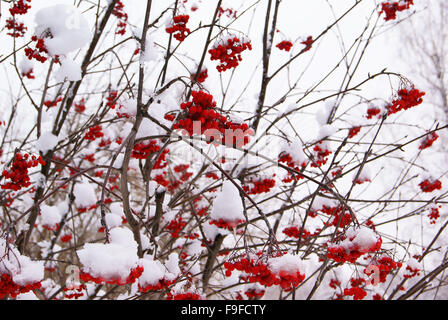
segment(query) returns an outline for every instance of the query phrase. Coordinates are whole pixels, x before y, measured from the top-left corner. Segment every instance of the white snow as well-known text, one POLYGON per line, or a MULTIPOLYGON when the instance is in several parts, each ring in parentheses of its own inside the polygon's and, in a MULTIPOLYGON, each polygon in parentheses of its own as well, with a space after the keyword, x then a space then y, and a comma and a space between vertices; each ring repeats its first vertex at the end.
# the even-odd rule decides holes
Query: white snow
POLYGON ((240 196, 239 191, 231 181, 227 180, 223 182, 222 190, 218 194, 213 203, 212 210, 211 208, 210 218, 217 221, 221 219, 225 221, 233 221, 244 220, 243 207, 242 201, 240 196))
POLYGON ((46 32, 50 31, 52 37, 45 37, 45 44, 51 56, 60 55, 65 55, 68 53, 78 49, 88 43, 92 36, 87 21, 76 7, 68 5, 58 4, 41 9, 36 13, 35 20, 37 25, 35 34, 39 37, 45 36, 46 32))
POLYGON ((40 220, 41 224, 50 227, 55 227, 61 220, 61 216, 58 208, 54 206, 42 205, 40 208, 40 220))
POLYGON ((110 231, 110 238, 111 242, 106 244, 94 243, 89 243, 85 244, 83 249, 77 251, 80 261, 83 266, 83 271, 88 273, 94 277, 100 277, 106 280, 126 279, 129 275, 132 269, 139 265, 139 259, 137 253, 137 245, 130 230, 125 228, 115 228, 110 231))
POLYGON ((11 244, 7 245, 6 240, 0 237, 0 255, 2 258, 0 265, 0 274, 9 274, 14 282, 19 285, 23 286, 29 284, 36 283, 42 280, 44 276, 44 266, 43 262, 37 261, 32 261, 29 257, 21 255, 19 251, 11 244))
POLYGON ((81 80, 82 73, 81 72, 81 67, 78 63, 73 60, 69 59, 62 59, 61 62, 61 66, 55 75, 56 80, 61 82, 65 80, 66 79, 70 81, 76 81, 81 80))
POLYGON ((77 183, 74 188, 75 203, 78 208, 85 208, 93 205, 96 204, 97 200, 96 194, 95 190, 92 185, 86 182, 84 183, 77 183))
POLYGON ((50 132, 49 131, 47 132, 43 132, 35 144, 36 149, 40 151, 43 154, 45 154, 56 146, 58 142, 58 137, 57 137, 50 132))

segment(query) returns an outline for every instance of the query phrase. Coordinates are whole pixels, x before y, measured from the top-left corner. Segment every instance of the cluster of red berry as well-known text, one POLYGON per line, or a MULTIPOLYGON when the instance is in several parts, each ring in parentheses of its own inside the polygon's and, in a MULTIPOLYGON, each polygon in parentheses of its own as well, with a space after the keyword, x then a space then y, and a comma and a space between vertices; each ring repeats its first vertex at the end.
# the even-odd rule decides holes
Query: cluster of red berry
POLYGON ((131 154, 131 157, 138 159, 142 159, 143 160, 147 158, 151 153, 157 152, 161 149, 160 148, 157 144, 157 140, 151 140, 147 142, 136 143, 134 147, 131 154))
POLYGON ((273 179, 266 178, 262 180, 253 180, 252 178, 247 182, 253 186, 251 187, 245 185, 242 187, 244 191, 251 195, 264 193, 265 192, 269 192, 275 185, 275 180, 273 179))
POLYGON ((132 283, 134 283, 136 279, 140 277, 142 274, 144 270, 142 266, 136 266, 135 268, 131 269, 129 276, 125 279, 118 278, 110 279, 106 279, 100 276, 101 277, 94 277, 88 273, 82 271, 80 274, 80 279, 85 282, 87 282, 91 281, 98 284, 105 284, 105 283, 109 284, 124 285, 132 283))
POLYGON ((347 296, 353 296, 354 301, 355 300, 360 300, 364 299, 367 294, 365 290, 360 286, 365 285, 365 280, 361 278, 357 279, 350 279, 351 284, 351 288, 345 288, 344 291, 344 295, 347 296))
POLYGON ((222 72, 232 68, 236 68, 242 60, 241 53, 247 49, 252 50, 252 46, 249 40, 244 39, 240 39, 236 36, 232 36, 223 41, 208 51, 211 55, 210 60, 219 60, 220 64, 216 67, 218 72, 222 72))
POLYGON ((315 153, 314 158, 311 164, 312 167, 319 167, 326 164, 326 163, 328 159, 327 158, 332 152, 320 142, 318 143, 320 144, 315 145, 313 149, 315 153))
MULTIPOLYGON (((6 34, 15 38, 19 37, 23 37, 26 32, 27 28, 22 22, 17 21, 16 15, 23 15, 27 13, 31 6, 23 0, 19 0, 14 2, 12 7, 9 10, 12 17, 7 19, 5 27, 9 30, 14 30, 6 34)), ((31 2, 31 0, 26 0, 27 2, 31 2)))
POLYGON ((10 179, 10 181, 5 183, 6 184, 1 185, 1 189, 6 190, 12 190, 17 191, 24 187, 28 187, 31 185, 30 178, 28 174, 28 169, 35 167, 37 167, 40 163, 43 167, 46 163, 41 156, 37 157, 33 155, 31 157, 27 154, 16 153, 14 161, 10 169, 8 171, 7 169, 3 170, 2 175, 5 179, 10 179))
MULTIPOLYGON (((234 123, 225 116, 216 111, 215 112, 216 103, 213 99, 213 96, 203 91, 192 91, 192 101, 188 102, 182 103, 180 107, 183 111, 179 117, 177 122, 173 124, 173 129, 184 129, 190 137, 194 134, 207 134, 207 138, 211 141, 218 142, 228 145, 235 145, 239 147, 248 143, 249 141, 249 136, 247 130, 249 129, 248 125, 244 123, 242 124, 234 123), (195 128, 195 123, 200 123, 200 128, 195 128), (216 136, 216 133, 220 133, 222 136, 216 136), (194 130, 200 130, 199 133, 194 130)), ((166 116, 164 117, 169 120, 174 118, 166 116)))
POLYGON ((367 119, 372 119, 374 117, 381 118, 381 109, 377 107, 372 106, 367 109, 367 119))
POLYGON ((178 215, 175 219, 171 220, 165 227, 165 230, 169 232, 170 233, 172 238, 178 238, 181 231, 183 230, 187 223, 184 221, 181 215, 178 215))
POLYGON ((306 40, 302 41, 301 44, 305 45, 304 52, 309 51, 312 47, 312 45, 314 41, 312 36, 308 36, 306 40))
MULTIPOLYGON (((378 281, 381 283, 385 283, 386 281, 387 275, 394 270, 402 267, 402 263, 400 262, 396 262, 391 258, 388 256, 384 256, 382 257, 374 260, 371 264, 373 266, 377 267, 379 271, 379 277, 378 281)), ((363 271, 367 276, 371 276, 375 271, 371 268, 367 268, 363 271)))
POLYGON ((89 128, 89 131, 85 134, 84 138, 87 140, 93 141, 98 138, 100 138, 104 136, 104 132, 103 134, 101 125, 99 125, 89 128))
POLYGON ((401 89, 397 92, 400 98, 393 100, 391 104, 387 106, 388 114, 389 115, 396 113, 402 110, 406 110, 422 103, 423 101, 422 96, 424 96, 425 92, 419 90, 414 88, 410 89, 411 90, 405 89, 401 89))
POLYGON ((440 190, 442 187, 441 181, 439 180, 430 181, 429 179, 426 179, 420 183, 419 186, 422 191, 423 192, 430 193, 436 190, 440 190))
POLYGON ((439 207, 434 207, 429 210, 431 210, 428 216, 430 219, 430 224, 436 224, 437 220, 440 216, 439 209, 441 207, 439 204, 439 207))
POLYGON ((79 102, 74 104, 74 106, 75 112, 79 113, 83 113, 84 112, 86 108, 85 104, 85 100, 84 98, 79 101, 79 102))
POLYGON ((22 37, 25 35, 27 28, 24 24, 24 23, 16 21, 16 19, 14 18, 7 18, 5 28, 13 31, 6 34, 9 35, 15 38, 22 37))
POLYGON ((410 8, 410 6, 414 4, 413 0, 399 0, 401 1, 387 2, 383 2, 381 5, 381 11, 378 13, 380 14, 384 12, 385 14, 384 20, 387 21, 391 20, 395 20, 397 12, 400 12, 406 10, 410 8))
POLYGON ((382 241, 381 237, 379 237, 376 243, 369 247, 362 248, 355 242, 351 242, 355 239, 349 239, 350 243, 344 246, 339 245, 335 245, 329 246, 328 251, 327 257, 341 263, 348 262, 355 263, 358 258, 364 254, 370 252, 376 252, 381 249, 382 241))
POLYGON ((126 30, 127 23, 128 17, 127 13, 124 12, 124 4, 119 0, 118 0, 112 12, 112 14, 118 18, 119 20, 119 24, 118 22, 116 34, 123 35, 125 34, 126 30))
POLYGON ((209 223, 211 225, 215 225, 220 228, 226 229, 231 231, 235 229, 238 225, 245 222, 246 221, 242 219, 234 220, 225 220, 221 218, 218 220, 211 219, 209 223))
POLYGON ((72 234, 68 233, 69 234, 66 234, 60 237, 61 242, 68 243, 66 242, 71 242, 69 241, 73 238, 72 234))
POLYGON ((243 258, 232 263, 230 262, 225 262, 224 266, 226 269, 226 275, 227 277, 231 276, 232 271, 236 270, 244 272, 245 274, 242 278, 242 280, 254 283, 256 282, 268 287, 275 285, 280 285, 281 288, 286 291, 290 291, 295 287, 296 287, 305 279, 305 275, 299 272, 301 270, 293 271, 288 271, 282 270, 277 273, 273 273, 269 268, 269 266, 260 259, 256 261, 253 259, 243 258))
POLYGON ((418 268, 407 265, 406 267, 406 271, 407 273, 402 276, 407 279, 412 278, 418 276, 420 276, 420 271, 422 271, 418 268))
POLYGON ((172 294, 171 292, 168 292, 166 298, 166 300, 201 300, 201 296, 198 294, 193 292, 177 293, 172 294))
POLYGON ((287 51, 289 52, 293 45, 292 41, 284 40, 282 41, 275 46, 281 50, 287 51))
POLYGON ((85 284, 80 284, 73 288, 68 288, 66 287, 63 289, 65 298, 68 299, 73 299, 77 300, 78 299, 84 295, 83 290, 86 290, 86 288, 85 284))
POLYGON ((166 28, 166 32, 173 35, 174 38, 181 42, 184 41, 190 32, 190 29, 186 27, 187 24, 189 20, 189 15, 178 15, 173 17, 173 25, 169 27, 166 28))
MULTIPOLYGON (((200 83, 203 83, 206 79, 208 76, 208 71, 205 67, 198 75, 196 81, 200 83)), ((196 76, 196 74, 192 74, 190 78, 193 81, 196 76)))
POLYGON ((12 298, 16 298, 19 294, 28 292, 32 290, 40 289, 41 287, 41 283, 39 282, 24 285, 20 285, 14 282, 12 278, 9 274, 5 273, 0 276, 0 299, 4 299, 7 295, 8 296, 12 298))
POLYGON ((220 17, 224 14, 229 18, 233 18, 234 20, 237 16, 237 11, 231 8, 227 8, 225 9, 221 7, 219 7, 218 12, 218 17, 220 17))
MULTIPOLYGON (((34 36, 30 39, 34 42, 36 42, 35 47, 35 49, 28 47, 24 50, 25 54, 28 58, 30 60, 34 59, 42 63, 44 63, 47 59, 48 58, 41 54, 44 54, 42 53, 48 54, 48 50, 45 45, 44 40, 43 38, 37 38, 37 36, 34 36)), ((56 57, 55 60, 59 60, 56 57)))
POLYGON ((361 128, 360 126, 355 126, 357 127, 351 127, 353 128, 349 129, 348 136, 349 138, 353 138, 354 137, 360 132, 361 128))
POLYGON ((260 288, 261 289, 255 288, 251 288, 247 290, 243 293, 249 298, 253 298, 258 299, 263 297, 265 293, 265 290, 260 288))
POLYGON ((157 291, 163 290, 167 288, 176 282, 176 278, 175 280, 168 280, 164 278, 162 278, 155 284, 149 284, 145 286, 141 286, 139 283, 138 286, 140 292, 157 291))
POLYGON ((420 151, 421 150, 431 147, 433 143, 437 140, 439 136, 438 135, 436 132, 430 132, 421 143, 419 147, 420 151))
POLYGON ((300 232, 302 232, 302 239, 306 239, 310 237, 312 237, 318 235, 321 230, 319 229, 316 230, 313 234, 307 230, 305 229, 299 228, 298 226, 292 226, 284 229, 282 232, 289 237, 292 237, 298 239, 300 236, 300 232))

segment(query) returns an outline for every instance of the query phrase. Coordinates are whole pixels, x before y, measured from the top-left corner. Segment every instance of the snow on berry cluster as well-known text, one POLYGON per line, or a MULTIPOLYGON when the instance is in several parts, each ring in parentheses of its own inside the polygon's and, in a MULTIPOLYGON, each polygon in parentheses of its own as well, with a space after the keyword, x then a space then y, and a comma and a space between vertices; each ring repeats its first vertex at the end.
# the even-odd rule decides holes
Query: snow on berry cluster
POLYGON ((77 251, 80 261, 83 267, 80 276, 81 280, 86 282, 91 281, 102 284, 108 283, 121 285, 135 282, 135 280, 141 276, 143 272, 143 268, 140 263, 137 253, 137 245, 130 230, 125 228, 113 228, 110 232, 110 243, 103 244, 97 243, 86 243, 83 248, 77 251))
POLYGON ((230 277, 234 270, 242 271, 241 278, 243 280, 252 283, 256 283, 268 287, 275 285, 279 285, 284 291, 290 291, 301 283, 305 278, 304 268, 301 260, 298 256, 288 253, 284 254, 280 252, 277 255, 269 257, 264 256, 262 252, 258 252, 257 254, 250 257, 244 256, 238 260, 231 262, 228 261, 223 264, 226 269, 226 276, 230 277))
POLYGON ((242 60, 241 53, 246 50, 252 50, 252 46, 250 40, 244 36, 240 37, 240 38, 234 35, 229 35, 218 40, 208 52, 211 54, 210 58, 212 61, 219 60, 220 64, 216 67, 218 72, 222 72, 232 68, 236 68, 242 60))
POLYGON ((160 291, 166 289, 170 286, 175 283, 177 279, 180 275, 179 262, 179 256, 175 253, 171 253, 167 261, 165 266, 159 260, 154 260, 150 257, 146 257, 141 260, 141 264, 145 271, 142 274, 138 281, 138 287, 140 292, 156 291, 160 291))
POLYGON ((19 294, 28 292, 40 288, 44 275, 44 267, 43 262, 33 261, 26 256, 21 255, 17 249, 7 242, 4 238, 0 238, 0 299, 4 299, 6 297, 14 298, 19 294))
POLYGON ((379 14, 385 13, 384 21, 395 20, 397 17, 397 12, 400 12, 408 9, 414 4, 413 0, 400 0, 398 1, 389 1, 381 3, 381 12, 380 10, 379 14))
POLYGON ((227 229, 231 230, 235 229, 237 225, 245 221, 245 217, 243 211, 243 204, 241 198, 240 193, 237 187, 231 182, 231 181, 227 180, 223 182, 222 189, 214 200, 210 214, 210 224, 218 225, 218 227, 227 229))
POLYGON ((345 231, 338 243, 332 243, 328 244, 328 258, 332 259, 338 262, 348 262, 355 263, 359 257, 367 253, 376 252, 381 249, 382 241, 381 237, 368 227, 359 226, 361 227, 351 227, 345 231))

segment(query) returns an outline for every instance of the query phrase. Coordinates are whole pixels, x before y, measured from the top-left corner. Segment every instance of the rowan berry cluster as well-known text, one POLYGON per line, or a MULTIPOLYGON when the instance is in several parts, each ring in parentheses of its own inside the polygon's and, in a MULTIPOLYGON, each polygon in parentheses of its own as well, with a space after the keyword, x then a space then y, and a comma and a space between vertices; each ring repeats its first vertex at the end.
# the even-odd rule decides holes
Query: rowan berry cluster
POLYGON ((5 273, 3 273, 0 277, 0 299, 4 299, 7 296, 12 298, 16 298, 19 294, 25 293, 30 291, 39 289, 41 288, 41 284, 40 282, 32 283, 24 285, 20 285, 14 282, 12 278, 9 274, 5 273))
MULTIPOLYGON (((34 42, 36 42, 35 45, 35 49, 28 47, 24 49, 25 54, 29 60, 35 59, 36 60, 42 63, 46 62, 47 59, 48 58, 41 54, 48 54, 48 50, 45 45, 44 40, 43 38, 39 38, 36 36, 34 36, 30 39, 34 42)), ((54 59, 57 60, 57 57, 54 59)))
POLYGON ((432 132, 428 134, 421 143, 419 147, 420 151, 421 150, 431 147, 433 143, 437 140, 439 136, 438 135, 436 132, 432 132))
POLYGON ((10 179, 10 181, 5 183, 6 184, 1 185, 1 189, 6 190, 11 190, 18 191, 22 188, 31 186, 30 178, 28 174, 28 169, 35 167, 37 167, 40 163, 43 167, 46 163, 41 156, 37 157, 33 155, 31 157, 27 154, 16 153, 14 161, 10 169, 8 171, 7 169, 3 170, 2 175, 5 179, 10 179))
POLYGON ((426 94, 424 92, 414 88, 410 89, 401 89, 397 92, 399 96, 399 98, 392 101, 392 102, 388 107, 387 105, 388 115, 396 113, 402 110, 406 110, 422 103, 423 101, 422 97, 426 94))
POLYGON ((168 287, 176 282, 176 280, 170 280, 163 278, 161 280, 160 278, 156 284, 149 284, 145 286, 141 286, 139 283, 138 286, 140 292, 157 291, 163 290, 168 288, 168 287))
POLYGON ((297 226, 292 226, 284 229, 282 232, 289 237, 292 237, 298 239, 300 236, 301 231, 302 233, 301 238, 303 239, 307 239, 308 237, 317 235, 318 234, 320 230, 316 230, 316 232, 312 234, 308 230, 300 228, 297 226))
POLYGON ((225 220, 221 218, 218 220, 211 219, 209 222, 210 225, 215 225, 220 228, 226 229, 232 231, 240 224, 245 222, 246 221, 242 219, 234 220, 225 220))
POLYGON ((266 178, 261 180, 256 180, 250 179, 247 183, 252 184, 252 188, 246 185, 242 187, 244 191, 251 195, 254 194, 260 194, 265 192, 269 192, 275 185, 275 180, 273 179, 266 178))
POLYGON ((322 142, 319 142, 319 144, 315 145, 313 149, 315 153, 314 159, 311 164, 312 167, 321 167, 319 166, 325 165, 328 159, 327 157, 332 153, 322 142))
MULTIPOLYGON (((402 263, 400 262, 396 262, 391 258, 388 256, 384 256, 375 260, 370 264, 377 267, 379 271, 379 277, 378 281, 381 283, 385 283, 386 281, 387 275, 394 270, 402 267, 402 263)), ((363 271, 367 276, 371 276, 375 271, 371 269, 367 268, 363 271)))
POLYGON ((239 146, 247 144, 249 141, 249 137, 246 132, 249 128, 247 124, 243 123, 243 124, 234 123, 226 118, 227 117, 214 110, 217 102, 213 101, 213 96, 203 91, 192 91, 192 101, 188 102, 182 103, 180 107, 183 111, 179 117, 177 122, 173 124, 173 129, 184 129, 190 137, 194 134, 208 134, 207 138, 209 138, 211 142, 221 142, 227 145, 234 145, 239 146), (196 132, 194 124, 196 122, 200 122, 200 132, 196 132), (216 136, 215 132, 221 133, 220 137, 216 136), (231 134, 226 134, 226 130, 230 130, 231 134))
POLYGON ((422 271, 418 268, 407 265, 406 267, 406 271, 407 273, 402 276, 407 279, 412 278, 418 276, 420 276, 420 271, 422 271))
POLYGON ((118 18, 119 20, 119 24, 118 22, 116 34, 123 35, 125 34, 126 30, 127 23, 128 17, 127 13, 124 12, 124 4, 119 0, 118 0, 112 12, 112 14, 118 18))
POLYGON ((300 270, 292 271, 281 270, 277 273, 273 273, 269 268, 269 265, 260 259, 249 259, 245 257, 232 263, 230 262, 225 262, 224 266, 226 270, 226 276, 231 276, 232 271, 236 270, 244 272, 245 275, 241 276, 242 280, 252 283, 256 283, 269 287, 275 285, 280 285, 281 288, 286 291, 290 291, 295 287, 296 287, 305 279, 305 275, 300 272, 300 270))
POLYGON ((98 284, 105 284, 105 283, 109 284, 124 285, 128 284, 133 283, 141 276, 144 270, 142 266, 136 266, 135 268, 131 269, 129 276, 125 279, 117 278, 106 279, 100 276, 99 277, 95 277, 86 272, 81 271, 80 275, 80 279, 85 282, 87 282, 91 281, 98 284))
MULTIPOLYGON (((196 81, 200 83, 202 83, 207 79, 208 75, 208 70, 206 68, 201 71, 200 72, 197 77, 196 81)), ((196 74, 192 74, 194 75, 191 75, 190 79, 193 81, 196 76, 196 74)))
POLYGON ((79 102, 74 104, 74 106, 75 112, 79 113, 83 113, 84 112, 86 108, 85 104, 85 100, 83 99, 82 98, 79 102))
POLYGON ((178 15, 173 17, 173 24, 165 29, 167 33, 172 34, 175 39, 181 42, 184 41, 190 32, 190 29, 186 27, 187 24, 189 20, 189 15, 178 15))
POLYGON ((134 147, 131 154, 131 157, 144 160, 145 159, 152 153, 157 152, 160 150, 160 145, 159 147, 156 140, 151 140, 147 142, 136 143, 134 147))
POLYGON ((430 214, 429 212, 428 216, 430 219, 430 224, 436 224, 437 220, 440 216, 439 209, 441 206, 437 207, 434 207, 430 209, 430 214))
POLYGON ((235 36, 231 36, 227 38, 222 40, 216 45, 208 51, 211 55, 210 60, 219 60, 220 64, 216 67, 218 72, 222 72, 232 68, 236 68, 242 60, 241 53, 246 50, 252 50, 252 46, 249 40, 245 38, 241 39, 235 36))
POLYGON ((22 37, 25 35, 27 28, 22 22, 18 22, 15 18, 7 18, 5 28, 13 31, 6 34, 9 35, 15 38, 22 37))
POLYGON ((351 127, 353 128, 349 129, 348 136, 349 138, 353 138, 354 137, 360 132, 361 128, 360 126, 355 126, 357 127, 351 127))
POLYGON ((430 193, 436 190, 440 190, 442 187, 441 181, 439 180, 434 180, 432 181, 428 179, 426 179, 420 183, 419 186, 422 191, 422 192, 429 193, 430 193))
POLYGON ((305 45, 305 48, 303 50, 304 52, 309 51, 312 47, 312 45, 314 41, 312 36, 308 36, 306 40, 302 41, 301 44, 305 45))
POLYGON ((371 118, 376 117, 380 118, 381 116, 381 109, 377 107, 372 106, 367 109, 367 119, 373 119, 371 118))
POLYGON ((293 45, 292 41, 284 40, 282 41, 275 46, 281 50, 287 51, 289 52, 293 45))
POLYGON ((83 290, 86 290, 86 288, 85 284, 80 284, 73 288, 68 288, 66 287, 63 289, 65 298, 68 299, 73 299, 77 300, 78 299, 84 295, 83 290))
POLYGON ((103 134, 101 125, 96 125, 98 126, 91 127, 84 137, 87 140, 94 141, 95 139, 100 138, 104 136, 104 132, 103 134))
POLYGON ((218 12, 218 17, 220 17, 224 14, 229 18, 233 18, 234 20, 237 16, 237 11, 231 8, 227 8, 225 9, 221 7, 219 7, 218 12))
POLYGON ((172 294, 171 292, 168 292, 166 298, 166 300, 201 300, 201 296, 199 294, 191 292, 180 293, 176 293, 172 294))
POLYGON ((359 279, 353 279, 353 278, 350 280, 351 284, 351 288, 345 288, 344 291, 344 295, 347 296, 353 296, 354 301, 355 300, 360 300, 364 299, 367 294, 365 290, 360 286, 365 285, 365 280, 361 278, 359 279))
POLYGON ((414 4, 413 0, 399 0, 401 1, 387 2, 383 2, 381 5, 381 12, 380 10, 379 14, 385 13, 384 21, 395 20, 396 18, 397 12, 400 12, 406 10, 410 8, 410 6, 414 4))
POLYGON ((349 238, 348 243, 344 243, 344 245, 329 245, 327 257, 341 263, 348 262, 355 263, 358 258, 364 254, 371 252, 376 252, 381 249, 382 241, 381 237, 378 237, 376 242, 369 246, 361 246, 356 242, 354 238, 349 238))

